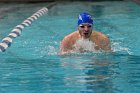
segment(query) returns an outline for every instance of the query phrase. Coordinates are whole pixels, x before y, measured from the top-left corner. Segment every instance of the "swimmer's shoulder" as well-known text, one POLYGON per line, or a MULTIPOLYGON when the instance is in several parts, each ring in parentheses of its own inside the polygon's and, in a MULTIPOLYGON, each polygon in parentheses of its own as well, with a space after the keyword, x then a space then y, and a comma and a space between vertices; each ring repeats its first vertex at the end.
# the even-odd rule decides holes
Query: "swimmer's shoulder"
POLYGON ((93 37, 91 38, 101 38, 99 39, 103 38, 102 39, 108 38, 106 35, 101 32, 95 31, 96 30, 93 31, 91 36, 93 37))
POLYGON ((74 32, 73 32, 70 34, 64 37, 64 38, 61 43, 61 50, 64 51, 71 50, 76 41, 78 37, 78 32, 76 31, 74 32))
POLYGON ((79 37, 79 33, 80 32, 77 31, 73 32, 64 37, 65 40, 69 39, 67 40, 76 39, 79 37))

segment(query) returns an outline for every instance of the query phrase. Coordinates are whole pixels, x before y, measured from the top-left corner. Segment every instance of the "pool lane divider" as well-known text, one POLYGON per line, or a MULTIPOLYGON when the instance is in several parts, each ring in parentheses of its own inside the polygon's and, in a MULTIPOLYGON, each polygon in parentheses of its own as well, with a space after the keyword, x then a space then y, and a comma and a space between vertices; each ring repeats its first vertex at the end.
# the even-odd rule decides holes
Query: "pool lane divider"
POLYGON ((42 16, 46 13, 48 12, 48 8, 44 7, 43 8, 39 10, 31 16, 25 20, 20 24, 15 27, 5 38, 4 37, 0 43, 0 52, 2 52, 6 51, 7 48, 10 47, 13 40, 15 38, 21 35, 23 29, 26 27, 31 25, 33 21, 37 20, 38 18, 42 16))

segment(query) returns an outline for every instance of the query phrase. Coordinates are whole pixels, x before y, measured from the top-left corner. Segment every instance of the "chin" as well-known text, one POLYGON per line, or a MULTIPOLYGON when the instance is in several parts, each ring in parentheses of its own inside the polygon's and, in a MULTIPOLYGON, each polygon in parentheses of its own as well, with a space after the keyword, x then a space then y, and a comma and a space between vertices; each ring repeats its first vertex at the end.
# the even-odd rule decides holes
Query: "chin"
POLYGON ((86 39, 90 38, 90 36, 83 36, 84 39, 86 39))
POLYGON ((90 35, 88 33, 87 35, 83 35, 84 38, 90 38, 90 35))

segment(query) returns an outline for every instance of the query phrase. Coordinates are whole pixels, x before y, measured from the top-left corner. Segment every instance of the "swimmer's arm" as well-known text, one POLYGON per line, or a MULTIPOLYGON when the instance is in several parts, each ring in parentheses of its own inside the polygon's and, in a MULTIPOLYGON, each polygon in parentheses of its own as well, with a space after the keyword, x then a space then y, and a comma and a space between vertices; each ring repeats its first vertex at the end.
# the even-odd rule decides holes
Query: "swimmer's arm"
POLYGON ((70 46, 72 46, 70 42, 69 38, 67 38, 65 37, 62 41, 60 47, 60 55, 64 55, 65 54, 70 50, 73 48, 70 46))
POLYGON ((110 53, 111 49, 110 41, 109 37, 104 34, 100 32, 94 31, 93 35, 92 33, 93 37, 92 35, 93 41, 95 41, 95 44, 98 46, 94 47, 98 50, 100 50, 109 51, 110 53))
POLYGON ((111 52, 111 47, 109 38, 107 36, 103 38, 101 45, 101 49, 105 51, 111 52))

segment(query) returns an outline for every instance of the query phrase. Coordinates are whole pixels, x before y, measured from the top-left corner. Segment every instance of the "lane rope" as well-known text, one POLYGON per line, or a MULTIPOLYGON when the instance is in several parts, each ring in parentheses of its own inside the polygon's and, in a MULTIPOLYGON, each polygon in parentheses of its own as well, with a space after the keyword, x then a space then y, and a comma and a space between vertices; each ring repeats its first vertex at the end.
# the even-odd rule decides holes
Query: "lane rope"
POLYGON ((25 27, 27 27, 31 25, 33 21, 37 20, 38 18, 42 16, 46 13, 48 12, 48 8, 44 7, 43 8, 39 10, 31 16, 29 17, 20 24, 15 27, 5 38, 4 37, 0 43, 0 52, 2 52, 6 51, 7 48, 10 47, 13 40, 15 38, 21 35, 22 31, 25 27))

